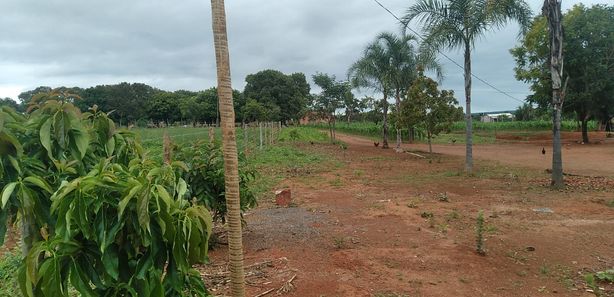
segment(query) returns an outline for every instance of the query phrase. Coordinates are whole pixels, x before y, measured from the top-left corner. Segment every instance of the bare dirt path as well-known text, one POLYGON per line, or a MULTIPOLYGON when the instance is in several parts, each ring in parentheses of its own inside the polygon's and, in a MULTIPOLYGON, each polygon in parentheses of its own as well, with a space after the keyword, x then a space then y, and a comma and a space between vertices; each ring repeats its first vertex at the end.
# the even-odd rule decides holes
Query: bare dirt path
MULTIPOLYGON (((340 139, 348 144, 347 151, 336 145, 301 145, 303 151, 332 156, 343 164, 328 171, 288 175, 277 187, 292 189, 294 205, 289 208, 278 208, 268 199, 247 214, 244 240, 249 297, 271 290, 267 296, 370 296, 375 297, 432 296, 595 296, 587 291, 582 274, 614 267, 614 207, 606 205, 614 198, 611 189, 573 188, 562 191, 552 191, 546 186, 548 178, 541 167, 516 161, 494 162, 479 158, 476 163, 481 173, 473 178, 462 175, 463 158, 455 155, 439 155, 431 161, 405 154, 374 147, 372 142, 362 138, 339 135, 340 139), (475 218, 480 210, 484 211, 487 256, 475 254, 475 218)), ((221 246, 211 252, 211 264, 201 270, 212 293, 223 297, 228 291, 225 275, 226 246, 221 246)), ((607 296, 614 296, 614 286, 603 284, 607 296)), ((608 179, 603 182, 611 188, 614 182, 608 179)))
MULTIPOLYGON (((501 162, 510 165, 527 167, 540 170, 551 168, 552 156, 552 149, 550 141, 534 141, 530 142, 504 143, 500 144, 484 144, 474 145, 473 152, 474 158, 501 162), (546 149, 546 155, 542 154, 542 149, 546 149)), ((573 174, 595 176, 607 176, 614 177, 614 141, 601 141, 596 144, 579 144, 572 139, 565 139, 563 147, 563 156, 564 172, 573 174)), ((465 144, 443 145, 433 145, 433 151, 437 153, 465 157, 465 144)), ((337 134, 338 138, 347 143, 355 145, 373 146, 373 142, 368 139, 351 135, 337 134)), ((403 144, 403 149, 428 151, 428 146, 424 144, 403 144)))

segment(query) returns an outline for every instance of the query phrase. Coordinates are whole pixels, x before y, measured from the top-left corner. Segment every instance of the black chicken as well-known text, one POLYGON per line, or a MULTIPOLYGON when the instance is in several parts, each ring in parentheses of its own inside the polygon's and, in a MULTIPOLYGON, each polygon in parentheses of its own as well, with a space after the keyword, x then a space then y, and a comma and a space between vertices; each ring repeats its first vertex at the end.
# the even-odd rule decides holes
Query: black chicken
POLYGON ((546 153, 546 152, 545 148, 542 148, 542 154, 545 155, 546 153))
POLYGON ((379 147, 379 142, 374 142, 374 146, 377 147, 379 147))

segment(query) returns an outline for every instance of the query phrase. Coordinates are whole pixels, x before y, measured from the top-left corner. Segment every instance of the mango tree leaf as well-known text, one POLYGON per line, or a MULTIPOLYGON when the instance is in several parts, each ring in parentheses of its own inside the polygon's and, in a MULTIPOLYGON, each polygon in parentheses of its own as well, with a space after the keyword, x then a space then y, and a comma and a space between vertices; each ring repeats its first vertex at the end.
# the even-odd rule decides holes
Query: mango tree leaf
POLYGON ((124 198, 119 202, 118 207, 118 213, 120 218, 121 218, 125 210, 125 209, 130 201, 138 192, 142 190, 143 186, 141 184, 137 184, 139 185, 134 186, 124 198))
POLYGON ((4 209, 10 197, 13 193, 16 186, 17 186, 18 182, 14 182, 7 184, 4 188, 2 194, 1 203, 2 209, 4 209))
POLYGON ((36 186, 44 190, 49 193, 53 193, 53 191, 49 185, 44 180, 39 177, 35 176, 29 176, 24 179, 24 182, 26 182, 36 186))
POLYGON ((40 140, 42 145, 46 150, 50 159, 54 159, 52 155, 52 149, 51 136, 52 118, 50 117, 45 121, 41 127, 39 132, 40 136, 40 140))
POLYGON ((137 197, 137 211, 138 221, 142 229, 149 231, 150 218, 149 215, 149 204, 150 196, 146 193, 137 197))
POLYGON ((110 246, 105 252, 103 255, 102 260, 104 268, 105 266, 106 271, 114 280, 118 280, 119 278, 119 261, 117 253, 117 250, 115 246, 110 246))

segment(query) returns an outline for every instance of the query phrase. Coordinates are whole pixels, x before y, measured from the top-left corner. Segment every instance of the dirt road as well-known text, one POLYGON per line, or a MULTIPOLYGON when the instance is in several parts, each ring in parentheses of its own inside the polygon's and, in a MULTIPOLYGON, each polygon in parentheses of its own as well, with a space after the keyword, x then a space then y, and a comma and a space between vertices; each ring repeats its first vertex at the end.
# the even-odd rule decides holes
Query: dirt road
MULTIPOLYGON (((473 156, 477 159, 496 161, 506 164, 531 168, 541 170, 551 168, 552 160, 552 147, 548 142, 540 141, 536 142, 526 142, 495 144, 484 144, 474 145, 473 156), (546 154, 542 154, 542 149, 546 150, 546 154)), ((572 140, 568 139, 563 144, 563 156, 564 172, 573 174, 595 176, 614 176, 614 141, 595 144, 579 144, 572 140)), ((461 144, 449 145, 433 145, 433 151, 437 153, 465 157, 465 145, 461 144)), ((352 145, 373 146, 373 142, 368 139, 350 135, 337 134, 338 139, 352 145)), ((403 144, 402 149, 428 151, 428 146, 424 144, 403 144)), ((394 139, 391 140, 390 146, 395 147, 394 139)))

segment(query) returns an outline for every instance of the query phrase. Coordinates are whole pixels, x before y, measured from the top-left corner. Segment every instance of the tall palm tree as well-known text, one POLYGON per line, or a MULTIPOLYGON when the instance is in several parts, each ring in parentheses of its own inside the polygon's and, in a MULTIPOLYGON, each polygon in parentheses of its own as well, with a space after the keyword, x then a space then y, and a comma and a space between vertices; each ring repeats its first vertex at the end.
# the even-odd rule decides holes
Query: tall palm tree
POLYGON ((376 41, 368 45, 364 52, 362 57, 352 65, 348 71, 348 76, 353 87, 372 89, 383 94, 382 104, 383 106, 383 133, 382 148, 386 149, 389 148, 388 141, 388 96, 390 95, 392 87, 390 76, 390 59, 386 52, 385 48, 376 40, 376 41))
POLYGON ((564 97, 563 90, 566 86, 562 86, 563 60, 563 34, 562 21, 561 4, 562 0, 545 0, 543 6, 542 10, 548 21, 550 36, 550 48, 551 54, 550 61, 550 65, 553 96, 552 94, 553 110, 553 148, 552 171, 551 182, 553 187, 560 188, 564 186, 560 132, 561 120, 561 114, 564 97))
MULTIPOLYGON (((395 97, 396 112, 400 112, 401 98, 405 97, 412 83, 417 76, 417 69, 420 65, 424 69, 434 71, 441 80, 442 76, 442 67, 437 61, 436 57, 425 47, 420 47, 415 36, 405 34, 400 36, 386 32, 379 34, 376 40, 380 43, 385 50, 385 54, 389 57, 389 73, 391 88, 395 97)), ((400 128, 397 123, 396 131, 397 133, 397 142, 396 147, 399 151, 401 142, 400 128)))
POLYGON ((524 33, 531 22, 531 12, 527 3, 523 0, 420 0, 415 4, 408 8, 402 20, 406 28, 412 20, 416 19, 421 23, 426 34, 424 43, 435 50, 460 48, 464 50, 464 66, 466 109, 466 161, 465 168, 467 173, 472 173, 473 169, 472 142, 471 91, 471 51, 477 38, 484 37, 486 32, 502 27, 510 21, 515 20, 520 24, 524 33))
POLYGON ((211 0, 213 31, 217 66, 218 98, 223 138, 223 149, 225 180, 225 194, 228 212, 227 217, 228 227, 229 263, 232 297, 245 297, 245 284, 244 275, 240 205, 237 146, 236 145, 235 116, 233 104, 230 69, 224 0, 211 0))

